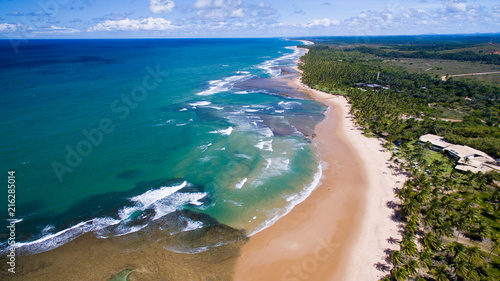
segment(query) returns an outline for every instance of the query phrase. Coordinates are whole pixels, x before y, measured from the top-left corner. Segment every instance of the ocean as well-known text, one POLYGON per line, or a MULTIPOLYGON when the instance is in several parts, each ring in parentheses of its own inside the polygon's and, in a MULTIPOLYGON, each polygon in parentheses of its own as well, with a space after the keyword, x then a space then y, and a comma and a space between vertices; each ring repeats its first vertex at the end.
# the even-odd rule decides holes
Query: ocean
MULTIPOLYGON (((321 164, 310 141, 315 125, 322 120, 325 107, 313 101, 302 98, 284 83, 294 75, 289 69, 304 52, 294 47, 302 42, 279 39, 157 39, 117 40, 31 40, 15 51, 8 40, 0 41, 0 136, 1 169, 7 181, 9 171, 15 171, 15 213, 9 217, 7 211, 7 188, 4 189, 4 209, 2 216, 5 226, 9 224, 8 219, 15 219, 17 248, 28 254, 44 252, 69 242, 89 231, 102 238, 122 236, 140 231, 163 219, 170 234, 194 232, 210 225, 226 225, 252 235, 271 225, 309 195, 319 182, 321 175, 321 164)), ((189 244, 185 245, 170 245, 169 249, 177 252, 196 253, 221 244, 189 244)), ((0 249, 7 249, 8 228, 2 227, 0 249)))

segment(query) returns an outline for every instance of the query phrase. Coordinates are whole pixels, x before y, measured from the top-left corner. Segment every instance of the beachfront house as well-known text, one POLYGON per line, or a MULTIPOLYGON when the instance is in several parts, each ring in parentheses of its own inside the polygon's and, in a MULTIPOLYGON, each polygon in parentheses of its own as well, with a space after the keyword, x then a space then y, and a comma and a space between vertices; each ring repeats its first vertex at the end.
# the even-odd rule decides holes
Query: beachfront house
POLYGON ((420 136, 418 143, 422 144, 429 143, 432 150, 439 152, 443 152, 448 156, 457 162, 455 169, 464 172, 469 171, 486 173, 494 170, 500 172, 500 165, 494 158, 483 152, 468 146, 458 145, 449 143, 439 136, 431 134, 420 136))
POLYGON ((435 135, 431 134, 427 134, 420 137, 418 142, 423 145, 428 142, 431 144, 430 148, 435 151, 439 152, 443 151, 446 147, 450 146, 451 144, 447 142, 442 137, 435 135))

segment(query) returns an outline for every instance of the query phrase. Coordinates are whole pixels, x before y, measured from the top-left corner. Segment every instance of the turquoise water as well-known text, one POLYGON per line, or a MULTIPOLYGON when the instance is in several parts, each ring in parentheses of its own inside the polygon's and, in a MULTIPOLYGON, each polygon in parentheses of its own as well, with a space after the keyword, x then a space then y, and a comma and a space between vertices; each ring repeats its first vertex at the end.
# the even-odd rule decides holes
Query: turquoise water
MULTIPOLYGON (((6 178, 9 170, 16 170, 16 214, 19 246, 31 247, 33 252, 43 251, 63 244, 90 230, 103 237, 121 235, 139 230, 150 222, 179 210, 189 210, 207 215, 219 222, 254 233, 270 225, 306 196, 316 185, 321 172, 318 160, 311 145, 304 136, 309 134, 322 117, 323 107, 315 102, 280 96, 280 87, 261 87, 272 77, 280 77, 280 66, 292 65, 301 53, 294 47, 301 42, 276 39, 178 39, 174 40, 32 40, 15 54, 8 41, 0 41, 0 108, 1 168, 6 178), (253 88, 251 82, 261 86, 253 88)), ((207 220, 179 217, 176 231, 189 231, 207 226, 207 220)))

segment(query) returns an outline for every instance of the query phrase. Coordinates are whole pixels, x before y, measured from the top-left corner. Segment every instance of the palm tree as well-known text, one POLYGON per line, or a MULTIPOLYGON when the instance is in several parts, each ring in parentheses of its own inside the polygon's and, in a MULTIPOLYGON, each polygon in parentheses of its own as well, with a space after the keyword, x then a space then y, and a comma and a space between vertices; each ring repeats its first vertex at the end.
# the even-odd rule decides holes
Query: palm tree
POLYGON ((415 198, 407 198, 405 202, 403 204, 402 210, 404 214, 409 215, 410 215, 414 214, 420 210, 420 205, 415 198))
POLYGON ((456 201, 450 196, 448 195, 446 195, 441 198, 441 205, 446 214, 448 214, 450 212, 454 212, 455 210, 454 205, 456 201))
POLYGON ((417 275, 419 267, 419 264, 417 260, 412 259, 408 261, 405 267, 409 277, 414 277, 417 275))
POLYGON ((405 268, 406 267, 397 267, 393 269, 391 273, 391 276, 398 281, 404 281, 408 279, 408 274, 405 268))
POLYGON ((465 278, 469 275, 470 269, 469 271, 470 263, 467 262, 462 260, 458 260, 457 262, 453 264, 453 271, 457 277, 458 276, 462 278, 463 279, 467 279, 465 278))
POLYGON ((490 259, 492 254, 494 250, 498 249, 498 248, 500 245, 500 234, 495 234, 495 235, 491 237, 492 245, 491 251, 490 252, 488 256, 488 259, 490 259))
POLYGON ((437 238, 432 232, 425 232, 423 236, 419 239, 420 243, 426 247, 427 248, 434 250, 441 250, 442 246, 442 245, 437 238))
POLYGON ((449 237, 453 235, 454 233, 451 227, 451 223, 448 221, 443 221, 445 222, 441 224, 436 226, 435 229, 436 234, 437 234, 441 241, 442 243, 444 237, 449 237))
POLYGON ((457 218, 457 219, 454 223, 455 226, 457 230, 457 234, 456 241, 458 241, 461 232, 462 232, 466 231, 468 227, 465 220, 464 220, 462 216, 461 216, 457 218))
POLYGON ((410 238, 411 239, 403 239, 400 245, 401 245, 401 250, 406 256, 410 257, 416 256, 418 252, 417 247, 415 242, 410 238))
MULTIPOLYGON (((404 225, 405 232, 411 235, 415 235, 414 234, 418 229, 418 223, 413 220, 409 220, 405 226, 404 225)), ((416 215, 412 216, 413 217, 416 215)))
POLYGON ((431 267, 433 262, 432 257, 433 254, 431 250, 427 248, 425 248, 419 253, 419 257, 418 259, 420 263, 421 267, 427 270, 431 267))
POLYGON ((468 261, 471 262, 471 261, 475 263, 482 263, 481 252, 478 246, 469 246, 471 247, 466 247, 465 251, 464 251, 467 256, 469 257, 468 261))
POLYGON ((463 244, 456 242, 452 242, 447 245, 447 247, 448 251, 453 254, 453 256, 452 260, 455 261, 457 260, 457 256, 460 260, 462 256, 462 254, 463 256, 466 248, 463 244))
POLYGON ((432 275, 436 281, 449 281, 450 279, 450 275, 447 269, 446 265, 442 265, 432 269, 431 272, 432 275))
POLYGON ((492 231, 491 227, 489 225, 484 218, 485 217, 480 217, 479 220, 479 224, 477 228, 475 230, 475 234, 479 236, 481 239, 482 240, 488 237, 492 231))
POLYGON ((402 264, 404 259, 404 258, 401 252, 399 251, 394 251, 390 253, 389 258, 391 262, 394 266, 398 266, 402 264))
POLYGON ((484 191, 486 188, 487 179, 485 175, 481 172, 479 172, 475 174, 475 179, 479 188, 484 191))

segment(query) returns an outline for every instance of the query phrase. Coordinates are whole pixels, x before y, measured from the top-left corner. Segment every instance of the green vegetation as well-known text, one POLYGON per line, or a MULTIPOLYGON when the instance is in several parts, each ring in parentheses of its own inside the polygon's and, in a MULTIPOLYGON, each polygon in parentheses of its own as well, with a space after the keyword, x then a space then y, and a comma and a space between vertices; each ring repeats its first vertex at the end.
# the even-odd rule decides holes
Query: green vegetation
POLYGON ((356 48, 346 49, 343 50, 347 52, 356 51, 363 53, 370 54, 383 58, 409 58, 432 59, 442 59, 473 62, 477 61, 490 64, 500 65, 500 55, 492 54, 479 54, 475 52, 471 51, 449 52, 425 51, 419 48, 414 47, 412 52, 391 51, 387 51, 381 48, 372 48, 364 46, 354 47, 356 48))
MULTIPOLYGON (((392 252, 389 256, 393 268, 387 280, 418 280, 418 278, 428 278, 422 280, 497 280, 500 276, 499 250, 500 236, 500 189, 482 173, 473 173, 459 174, 453 169, 454 163, 447 157, 431 151, 421 146, 403 142, 392 159, 396 169, 407 174, 409 178, 397 193, 400 203, 395 205, 395 214, 402 220, 400 250, 392 252), (400 277, 401 271, 407 272, 406 278, 400 277)), ((386 146, 393 149, 393 144, 388 142, 386 146)))
MULTIPOLYGON (((400 245, 399 250, 390 252, 388 259, 392 265, 391 273, 380 280, 500 280, 500 201, 499 174, 466 173, 461 175, 454 168, 455 163, 447 157, 414 143, 422 134, 431 133, 443 136, 452 143, 465 144, 484 151, 494 157, 500 158, 500 109, 499 105, 500 87, 472 80, 460 81, 452 79, 443 81, 424 73, 410 73, 404 68, 385 63, 377 53, 359 51, 365 49, 353 48, 349 52, 333 47, 331 41, 329 46, 311 46, 309 53, 302 57, 303 82, 312 87, 328 92, 346 95, 351 103, 351 112, 367 134, 374 134, 387 140, 385 147, 393 151, 392 166, 396 172, 403 173, 409 178, 397 192, 398 202, 387 202, 395 211, 394 218, 401 221, 402 240, 389 239, 400 245), (388 88, 377 90, 357 83, 375 83, 388 88), (461 120, 442 120, 446 118, 461 120)), ((418 46, 399 47, 399 52, 418 51, 418 46)), ((452 50, 455 46, 445 45, 440 50, 452 50)), ((433 48, 423 47, 425 53, 433 52, 433 48)), ((468 47, 463 41, 459 48, 468 47)))
POLYGON ((343 90, 350 99, 354 113, 361 125, 390 141, 409 141, 429 132, 445 137, 446 141, 470 146, 483 151, 496 158, 500 157, 500 87, 473 80, 462 81, 451 79, 443 81, 424 73, 410 73, 401 67, 385 64, 382 59, 357 52, 346 52, 326 46, 312 46, 308 54, 302 57, 303 82, 312 87, 328 92, 343 90), (355 88, 356 83, 378 84, 391 88, 375 91, 355 88), (450 122, 449 117, 460 118, 462 122, 450 122))

